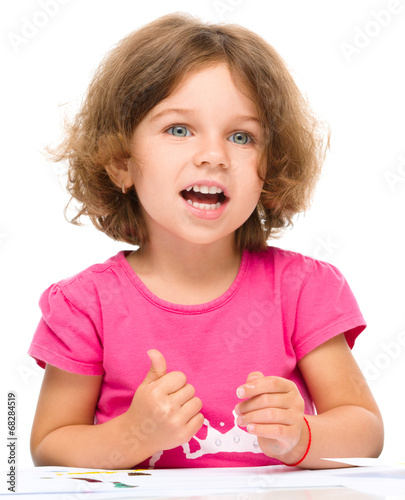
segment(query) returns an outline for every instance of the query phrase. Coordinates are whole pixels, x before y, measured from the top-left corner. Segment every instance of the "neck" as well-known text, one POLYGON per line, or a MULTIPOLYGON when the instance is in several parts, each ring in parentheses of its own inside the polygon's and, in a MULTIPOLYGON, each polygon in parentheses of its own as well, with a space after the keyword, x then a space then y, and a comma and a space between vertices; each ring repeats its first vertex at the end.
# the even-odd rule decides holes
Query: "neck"
POLYGON ((206 276, 209 278, 213 275, 221 274, 221 270, 226 270, 239 265, 240 259, 240 252, 236 249, 233 240, 222 241, 204 245, 187 243, 180 245, 177 242, 171 246, 169 241, 147 244, 140 254, 143 261, 151 266, 157 271, 179 276, 188 277, 192 280, 198 279, 201 280, 206 276))
POLYGON ((153 293, 169 302, 194 304, 207 302, 223 294, 229 287, 237 275, 240 266, 241 252, 235 248, 234 236, 231 235, 225 239, 208 244, 195 244, 187 242, 171 241, 170 237, 166 241, 152 239, 141 249, 133 253, 128 260, 140 278, 153 293))

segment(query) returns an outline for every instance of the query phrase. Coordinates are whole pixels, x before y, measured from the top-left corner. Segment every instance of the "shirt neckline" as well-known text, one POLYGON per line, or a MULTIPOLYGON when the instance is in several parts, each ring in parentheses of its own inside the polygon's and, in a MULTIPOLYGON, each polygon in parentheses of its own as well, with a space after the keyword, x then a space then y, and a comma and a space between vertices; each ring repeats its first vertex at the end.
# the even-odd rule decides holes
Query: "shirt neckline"
POLYGON ((116 255, 116 259, 131 282, 142 295, 151 303, 162 309, 178 313, 193 314, 208 312, 223 306, 226 303, 236 294, 243 282, 249 266, 250 260, 250 253, 247 251, 243 251, 239 268, 237 275, 228 289, 221 295, 215 299, 206 303, 190 305, 172 303, 160 298, 153 293, 149 289, 142 281, 130 265, 126 258, 131 252, 130 250, 125 250, 120 252, 116 255))

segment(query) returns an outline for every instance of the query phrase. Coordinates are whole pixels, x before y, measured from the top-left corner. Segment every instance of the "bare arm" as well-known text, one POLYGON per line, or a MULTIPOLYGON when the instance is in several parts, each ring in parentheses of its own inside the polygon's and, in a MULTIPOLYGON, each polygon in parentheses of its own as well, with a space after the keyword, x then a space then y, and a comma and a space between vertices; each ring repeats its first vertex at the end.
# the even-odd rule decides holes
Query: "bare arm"
MULTIPOLYGON (((307 468, 326 468, 343 466, 342 464, 320 460, 329 457, 367 457, 378 456, 381 452, 383 444, 383 425, 381 415, 368 386, 345 340, 344 335, 339 335, 323 344, 301 359, 298 364, 315 404, 318 414, 314 416, 306 416, 312 431, 312 441, 309 453, 299 466, 307 468)), ((244 425, 253 424, 254 428, 251 432, 259 436, 259 443, 263 452, 288 464, 296 463, 303 457, 308 446, 309 434, 303 419, 304 411, 303 401, 294 383, 277 377, 265 377, 261 374, 255 372, 245 386, 247 400, 238 405, 244 425)))
POLYGON ((158 451, 175 447, 185 443, 196 433, 203 423, 203 416, 199 412, 202 405, 200 400, 194 396, 194 388, 186 382, 185 376, 180 372, 166 373, 166 364, 162 355, 156 351, 152 351, 152 365, 142 384, 138 387, 130 407, 125 413, 104 423, 94 425, 94 417, 102 380, 102 376, 87 376, 70 373, 51 366, 47 365, 33 426, 31 437, 31 453, 35 465, 50 465, 112 469, 124 469, 133 467, 158 451))
MULTIPOLYGON (((117 465, 116 458, 120 450, 117 445, 120 441, 120 426, 122 419, 118 418, 104 424, 94 425, 94 417, 101 384, 102 376, 87 376, 70 373, 51 366, 47 365, 39 398, 31 436, 31 453, 35 466, 52 465, 78 467, 113 468, 117 465)), ((129 467, 133 465, 123 460, 122 464, 129 467)))
MULTIPOLYGON (((344 335, 339 335, 317 348, 302 359, 298 364, 313 398, 318 414, 317 416, 307 417, 311 427, 313 438, 313 448, 302 465, 305 467, 330 468, 334 463, 320 460, 321 457, 378 457, 382 450, 384 438, 383 421, 379 410, 366 381, 351 352, 345 340, 344 335)), ((334 466, 342 465, 335 462, 334 466)))

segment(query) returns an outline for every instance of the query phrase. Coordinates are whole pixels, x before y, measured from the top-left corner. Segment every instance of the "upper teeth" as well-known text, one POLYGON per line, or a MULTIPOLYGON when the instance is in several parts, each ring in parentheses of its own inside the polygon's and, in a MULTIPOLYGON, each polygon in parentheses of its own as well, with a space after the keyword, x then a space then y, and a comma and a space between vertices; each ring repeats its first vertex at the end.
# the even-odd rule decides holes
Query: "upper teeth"
POLYGON ((204 185, 198 186, 200 185, 195 185, 186 189, 186 191, 190 191, 192 188, 194 192, 200 192, 204 194, 218 194, 223 192, 224 191, 220 188, 216 186, 208 186, 204 185))

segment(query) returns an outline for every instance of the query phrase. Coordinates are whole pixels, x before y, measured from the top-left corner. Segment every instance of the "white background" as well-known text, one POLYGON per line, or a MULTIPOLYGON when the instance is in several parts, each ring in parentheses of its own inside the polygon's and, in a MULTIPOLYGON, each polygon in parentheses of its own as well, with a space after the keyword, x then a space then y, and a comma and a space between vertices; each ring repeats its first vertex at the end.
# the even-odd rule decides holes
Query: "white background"
POLYGON ((223 0, 176 1, 94 0, 21 0, 17 2, 2 2, 0 7, 2 75, 1 88, 0 279, 1 386, 0 397, 0 468, 6 469, 6 431, 7 391, 17 393, 19 466, 30 466, 29 439, 31 425, 43 373, 26 354, 40 315, 37 304, 41 292, 52 283, 75 273, 96 262, 102 261, 128 246, 111 240, 90 225, 78 229, 64 220, 63 209, 67 201, 58 167, 48 162, 42 154, 43 146, 57 142, 64 115, 75 110, 100 59, 116 42, 131 31, 165 13, 176 11, 190 12, 206 20, 239 23, 260 34, 280 52, 317 113, 330 124, 332 132, 331 150, 310 212, 298 218, 294 228, 274 244, 331 262, 344 273, 357 298, 369 326, 356 342, 354 354, 368 381, 383 413, 386 430, 385 456, 405 458, 404 446, 405 376, 405 249, 404 226, 405 198, 405 70, 405 0, 341 0, 337 1, 313 0, 223 0))

